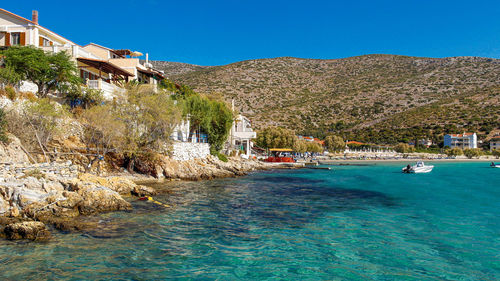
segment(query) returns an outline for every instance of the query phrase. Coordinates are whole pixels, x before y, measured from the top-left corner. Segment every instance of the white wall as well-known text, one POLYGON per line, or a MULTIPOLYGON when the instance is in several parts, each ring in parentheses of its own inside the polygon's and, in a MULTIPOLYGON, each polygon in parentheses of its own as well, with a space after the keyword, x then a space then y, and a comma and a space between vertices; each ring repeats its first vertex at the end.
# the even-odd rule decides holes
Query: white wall
POLYGON ((201 143, 179 142, 174 142, 173 147, 173 159, 182 161, 191 160, 198 158, 202 158, 203 159, 207 157, 210 153, 210 147, 208 143, 201 143))

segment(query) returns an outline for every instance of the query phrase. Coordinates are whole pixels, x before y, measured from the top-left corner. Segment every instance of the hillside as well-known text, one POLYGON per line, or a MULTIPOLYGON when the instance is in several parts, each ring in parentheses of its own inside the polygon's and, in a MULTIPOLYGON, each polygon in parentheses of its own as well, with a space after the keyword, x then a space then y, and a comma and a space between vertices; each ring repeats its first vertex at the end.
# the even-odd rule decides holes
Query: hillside
MULTIPOLYGON (((168 77, 172 76, 185 74, 189 72, 197 71, 202 70, 209 67, 205 66, 202 66, 184 63, 175 62, 159 61, 148 61, 151 63, 158 69, 163 70, 167 76, 168 77)), ((145 61, 141 59, 141 63, 145 63, 145 61)))
MULTIPOLYGON (((250 117, 257 128, 278 125, 294 129, 300 132, 310 133, 316 131, 318 136, 330 130, 351 137, 364 137, 376 131, 405 127, 421 127, 432 123, 437 127, 424 133, 432 133, 434 139, 445 130, 460 130, 478 127, 485 117, 489 118, 488 127, 499 127, 498 97, 499 93, 495 88, 500 86, 500 60, 474 57, 426 58, 386 55, 368 55, 343 59, 329 60, 302 59, 286 57, 282 58, 243 61, 223 66, 208 67, 201 69, 183 70, 181 74, 173 74, 169 77, 177 82, 183 83, 202 93, 220 92, 229 100, 234 99, 238 109, 250 117)), ((400 140, 401 136, 395 136, 396 140, 387 140, 387 142, 395 142, 400 140)))

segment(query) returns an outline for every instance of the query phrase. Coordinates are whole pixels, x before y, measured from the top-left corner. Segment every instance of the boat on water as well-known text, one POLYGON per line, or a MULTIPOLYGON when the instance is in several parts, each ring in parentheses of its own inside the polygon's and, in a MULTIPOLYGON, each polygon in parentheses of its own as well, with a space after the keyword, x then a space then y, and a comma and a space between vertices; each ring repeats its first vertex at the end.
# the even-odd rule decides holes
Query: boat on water
POLYGON ((496 164, 493 162, 491 162, 490 167, 495 168, 500 168, 500 164, 496 164))
POLYGON ((434 167, 433 165, 424 165, 426 164, 422 161, 420 161, 415 164, 415 165, 412 166, 408 165, 406 167, 402 168, 402 172, 405 173, 427 173, 431 172, 434 167))

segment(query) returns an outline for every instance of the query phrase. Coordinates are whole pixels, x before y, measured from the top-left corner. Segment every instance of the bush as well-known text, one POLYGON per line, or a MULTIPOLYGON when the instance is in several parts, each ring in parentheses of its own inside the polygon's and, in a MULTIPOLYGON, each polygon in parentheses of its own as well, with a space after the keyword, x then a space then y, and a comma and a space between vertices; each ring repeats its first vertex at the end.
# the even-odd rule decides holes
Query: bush
POLYGON ((478 157, 482 155, 482 153, 481 149, 477 148, 471 148, 473 149, 467 148, 469 149, 464 149, 463 153, 467 158, 472 159, 474 157, 478 157))
POLYGON ((17 94, 14 88, 10 86, 6 86, 8 87, 5 87, 5 91, 7 96, 10 100, 15 101, 17 97, 17 94))
POLYGON ((224 162, 228 162, 228 160, 227 156, 219 152, 217 154, 218 159, 224 162))
POLYGON ((493 150, 492 151, 492 155, 496 157, 498 159, 500 156, 500 149, 495 149, 493 150))
POLYGON ((457 147, 452 149, 447 149, 445 152, 447 156, 454 157, 458 156, 463 155, 463 153, 462 149, 461 149, 457 147))
POLYGON ((6 134, 7 122, 5 113, 1 107, 0 109, 0 142, 6 143, 7 141, 8 143, 8 138, 6 134))

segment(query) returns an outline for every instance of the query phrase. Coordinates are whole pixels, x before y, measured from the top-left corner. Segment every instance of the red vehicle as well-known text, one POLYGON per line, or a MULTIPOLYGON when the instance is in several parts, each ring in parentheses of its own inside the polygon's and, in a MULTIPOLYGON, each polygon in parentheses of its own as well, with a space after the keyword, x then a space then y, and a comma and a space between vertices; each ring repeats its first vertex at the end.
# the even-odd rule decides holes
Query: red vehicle
POLYGON ((271 155, 272 156, 268 156, 265 160, 267 162, 280 162, 291 163, 296 162, 293 157, 292 154, 293 150, 292 149, 280 148, 274 148, 269 150, 271 155))

